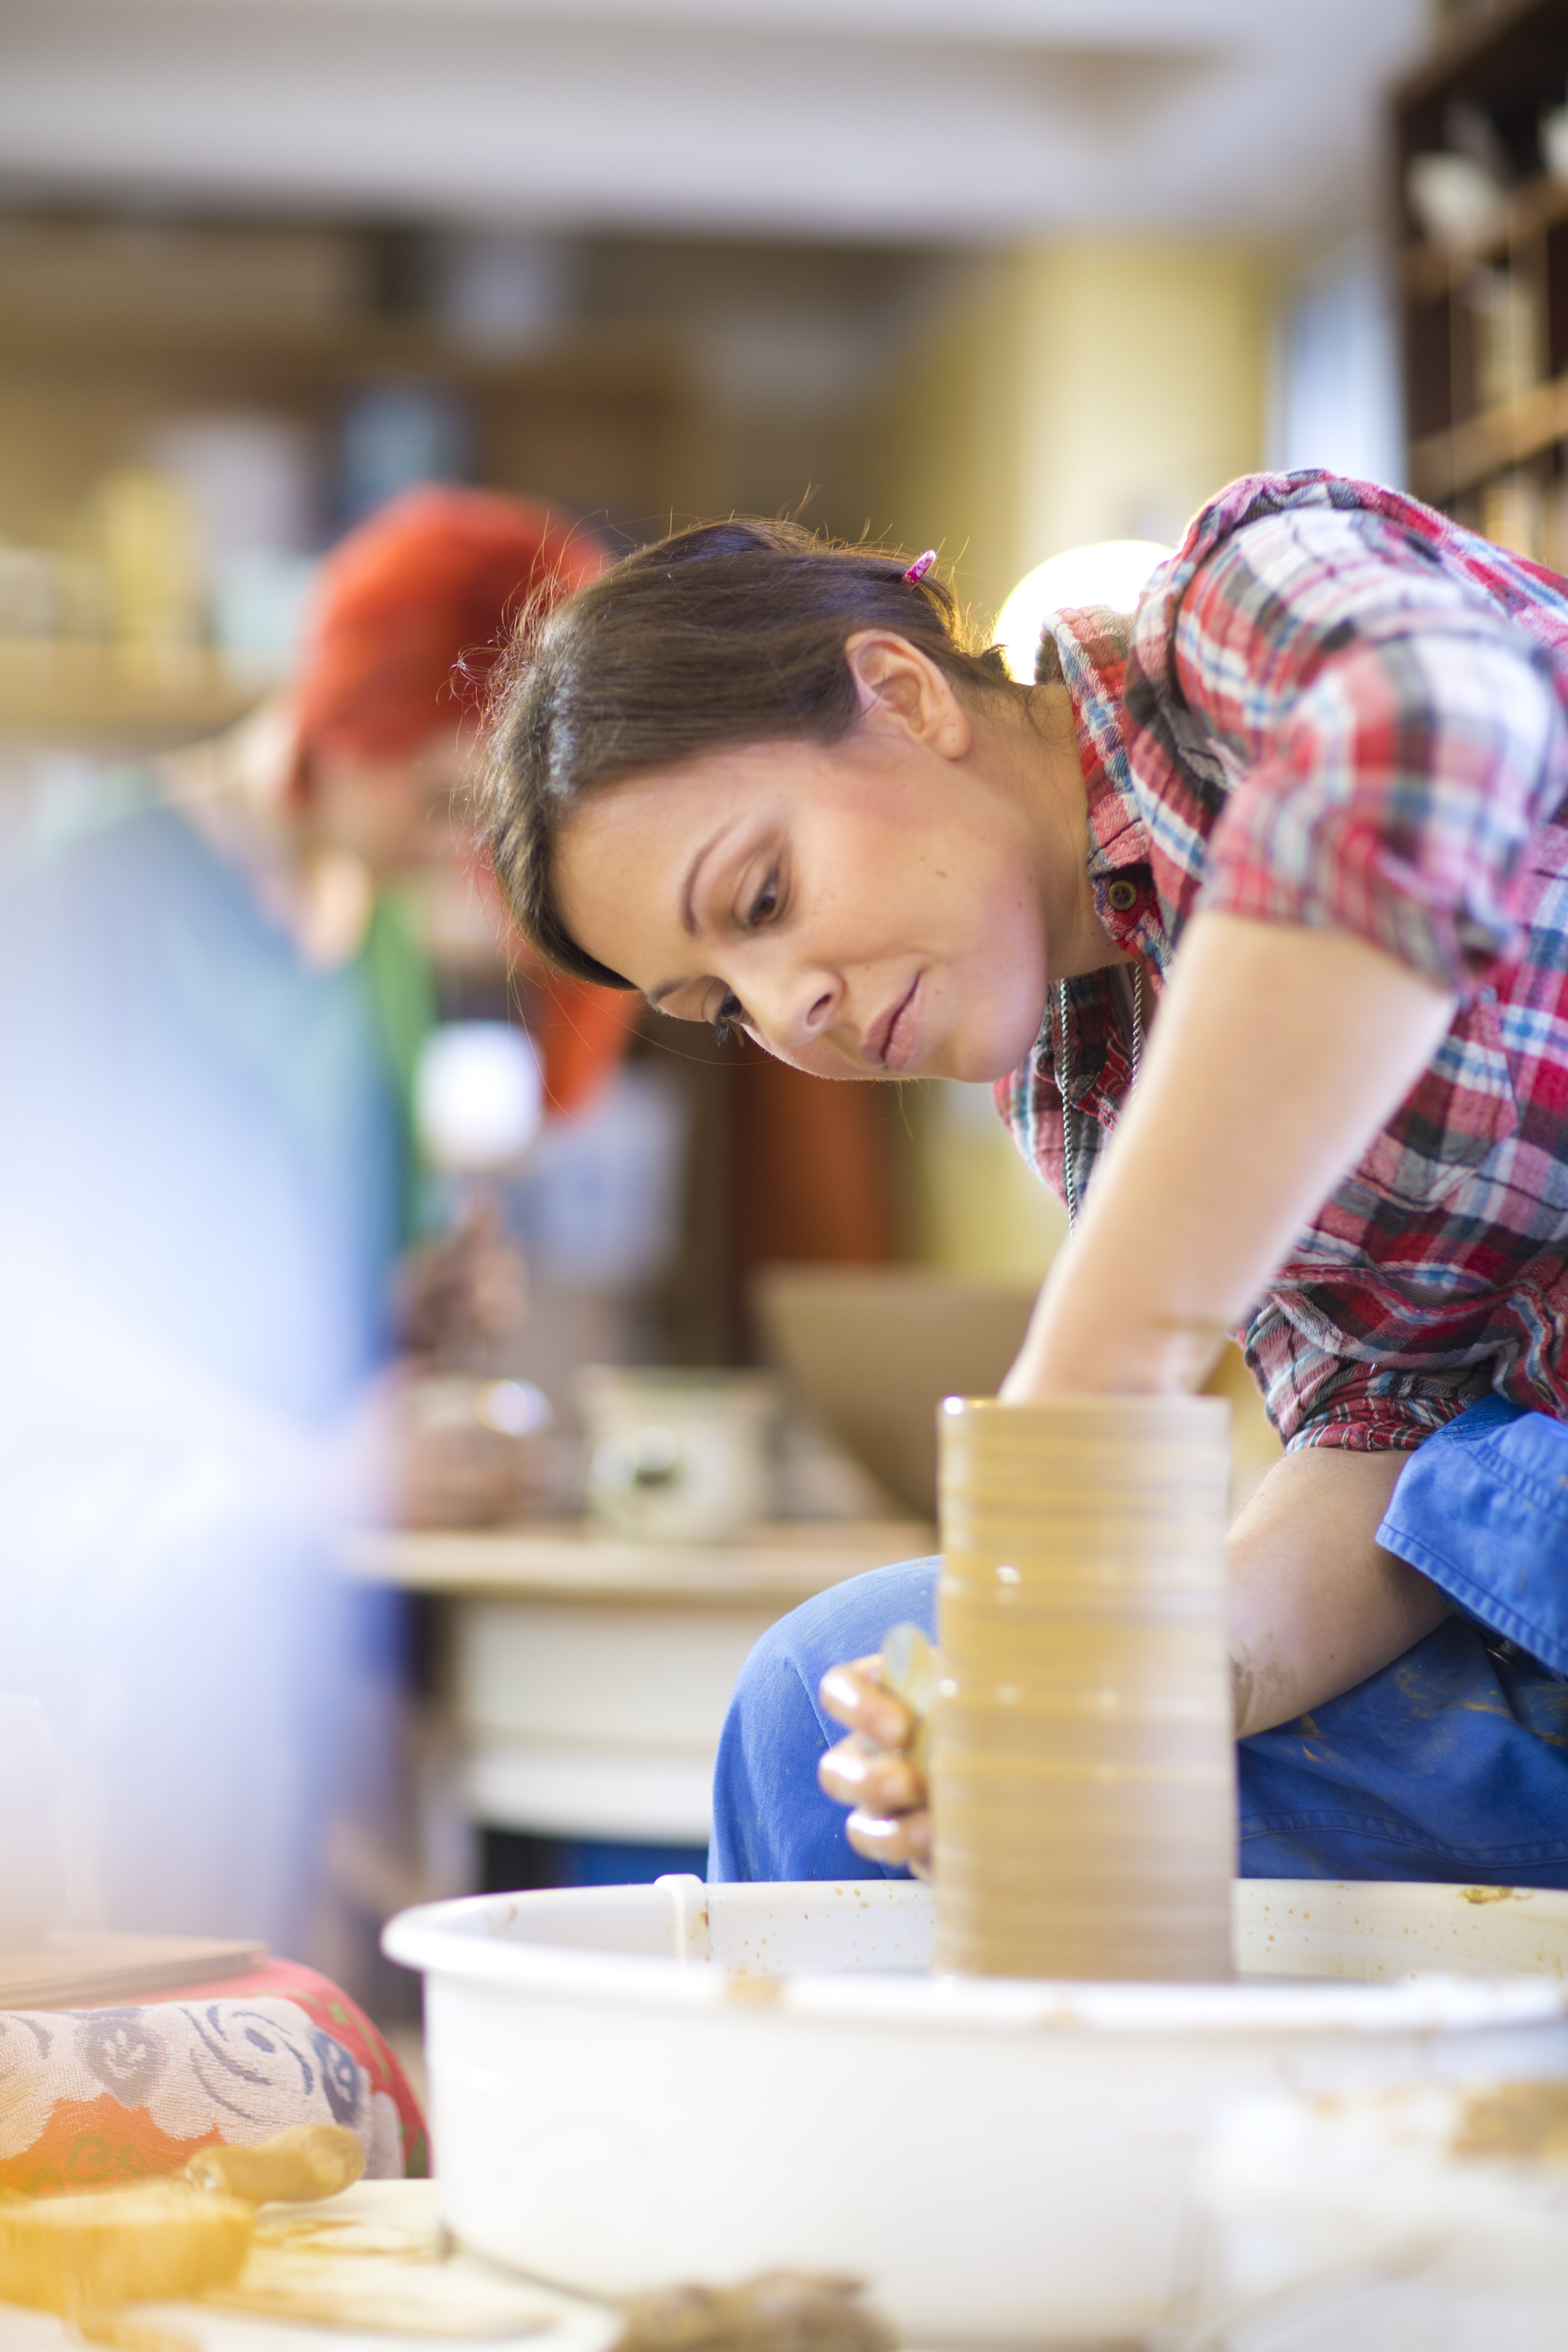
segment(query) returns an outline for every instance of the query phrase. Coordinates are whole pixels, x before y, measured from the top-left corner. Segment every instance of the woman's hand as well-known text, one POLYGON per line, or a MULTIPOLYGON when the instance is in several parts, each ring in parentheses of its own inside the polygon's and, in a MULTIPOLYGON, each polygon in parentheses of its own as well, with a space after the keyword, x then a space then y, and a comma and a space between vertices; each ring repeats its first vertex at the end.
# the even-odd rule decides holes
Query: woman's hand
POLYGON ((1289 1255, 1293 1243, 1408 1092, 1441 1041, 1453 1013, 1453 998, 1391 956, 1350 935, 1202 913, 1194 918, 1146 1053, 1144 1068, 1072 1237, 1053 1265, 1019 1358, 1000 1391, 1005 1402, 1025 1402, 1067 1393, 1184 1392, 1201 1385, 1226 1334, 1237 1328, 1289 1255))
POLYGON ((824 1709, 849 1728, 850 1736, 825 1753, 818 1765, 819 1783, 831 1799, 853 1808, 846 1828, 852 1847, 868 1859, 889 1864, 905 1864, 923 1875, 930 1864, 931 1831, 925 1780, 911 1753, 919 1728, 918 1717, 884 1685, 879 1655, 832 1667, 823 1678, 819 1694, 824 1709))
POLYGON ((403 1346, 410 1355, 454 1364, 469 1360, 521 1326, 528 1312, 527 1271, 521 1255, 505 1236, 500 1211, 494 1202, 479 1202, 455 1232, 410 1252, 398 1272, 398 1318, 403 1346))
MULTIPOLYGON (((1424 1639, 1450 1613, 1445 1596, 1426 1577, 1377 1545, 1376 1534, 1407 1455, 1316 1448, 1284 1456, 1233 1526, 1227 1546, 1230 1594, 1230 1651, 1236 1735, 1243 1738, 1296 1718, 1370 1678, 1424 1639)), ((919 1719, 884 1684, 880 1655, 831 1667, 819 1687, 822 1705, 852 1735, 822 1756, 817 1777, 826 1795, 852 1809, 847 1832, 855 1850, 879 1863, 909 1864, 923 1876, 930 1864, 931 1831, 927 1783, 912 1752, 919 1719)))
POLYGON ((464 1395, 465 1387, 482 1392, 483 1381, 456 1377, 432 1380, 426 1365, 405 1360, 389 1367, 366 1386, 336 1433, 331 1450, 339 1511, 349 1521, 417 1528, 468 1528, 512 1522, 539 1508, 555 1473, 546 1438, 515 1436, 484 1423, 464 1395), (433 1412, 429 1391, 437 1391, 433 1412))

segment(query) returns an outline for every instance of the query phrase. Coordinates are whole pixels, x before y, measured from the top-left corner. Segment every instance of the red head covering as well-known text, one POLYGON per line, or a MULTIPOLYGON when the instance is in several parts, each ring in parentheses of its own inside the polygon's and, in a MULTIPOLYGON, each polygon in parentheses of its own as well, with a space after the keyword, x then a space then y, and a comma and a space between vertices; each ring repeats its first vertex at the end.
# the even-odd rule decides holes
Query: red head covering
MULTIPOLYGON (((431 485, 402 494, 343 539, 322 563, 292 697, 297 732, 296 793, 308 793, 311 754, 327 751, 371 759, 412 753, 473 708, 483 680, 524 604, 539 591, 563 595, 599 574, 610 559, 590 532, 539 502, 464 488, 431 485)), ((549 982, 530 1025, 542 1057, 547 1097, 556 1109, 570 1111, 587 1102, 619 1057, 636 997, 556 977, 549 982)))
POLYGON ((417 751, 432 735, 456 724, 528 598, 540 588, 566 593, 600 573, 609 558, 591 534, 538 502, 458 488, 426 486, 398 496, 341 541, 322 564, 293 693, 303 782, 312 751, 329 749, 366 757, 417 751), (452 676, 460 660, 471 686, 452 676))

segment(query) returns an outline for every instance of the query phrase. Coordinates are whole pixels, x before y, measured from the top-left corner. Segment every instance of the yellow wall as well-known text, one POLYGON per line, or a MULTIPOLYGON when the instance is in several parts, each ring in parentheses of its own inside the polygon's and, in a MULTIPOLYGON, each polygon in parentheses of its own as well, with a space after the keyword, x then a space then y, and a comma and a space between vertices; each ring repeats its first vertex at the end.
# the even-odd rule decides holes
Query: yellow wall
POLYGON ((910 1228, 914 1253, 921 1261, 950 1273, 1032 1286, 1041 1280, 1067 1228, 1067 1211, 1024 1162, 994 1111, 988 1090, 939 1081, 904 1088, 905 1114, 911 1138, 912 1176, 910 1228))
POLYGON ((876 525, 915 549, 935 541, 980 614, 989 619, 1023 572, 1068 547, 1114 536, 1171 536, 1215 488, 1262 462, 1272 274, 1264 258, 1246 248, 1180 242, 1070 239, 1021 250, 975 265, 929 328, 872 423, 871 475, 877 500, 876 525))
MULTIPOLYGON (((988 260, 965 273, 872 423, 871 478, 879 502, 875 524, 914 550, 934 542, 983 629, 1026 571, 1066 548, 1109 537, 1174 537, 1190 513, 1228 479, 1262 463, 1271 283, 1268 264, 1248 249, 1195 243, 1066 239, 988 260)), ((914 1246, 924 1261, 960 1273, 1037 1280, 1065 1226, 1065 1215, 1025 1167, 994 1116, 936 1087, 908 1090, 914 1246)))
POLYGON ((1115 536, 1173 539, 1193 512, 1221 485, 1262 462, 1269 324, 1270 278, 1256 255, 1204 246, 1095 242, 1059 244, 1018 256, 1012 266, 1016 326, 1014 577, 1064 549, 1115 536))

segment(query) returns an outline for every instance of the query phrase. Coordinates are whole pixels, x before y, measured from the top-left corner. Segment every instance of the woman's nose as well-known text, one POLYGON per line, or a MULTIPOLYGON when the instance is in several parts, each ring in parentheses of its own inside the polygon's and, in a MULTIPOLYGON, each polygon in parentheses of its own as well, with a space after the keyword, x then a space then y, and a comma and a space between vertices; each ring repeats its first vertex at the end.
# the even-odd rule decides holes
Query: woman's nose
POLYGON ((785 1050, 810 1045, 833 1027, 843 998, 843 983, 836 976, 819 969, 780 975, 777 986, 768 992, 773 1001, 767 1010, 773 1017, 766 1023, 770 1032, 785 1050))

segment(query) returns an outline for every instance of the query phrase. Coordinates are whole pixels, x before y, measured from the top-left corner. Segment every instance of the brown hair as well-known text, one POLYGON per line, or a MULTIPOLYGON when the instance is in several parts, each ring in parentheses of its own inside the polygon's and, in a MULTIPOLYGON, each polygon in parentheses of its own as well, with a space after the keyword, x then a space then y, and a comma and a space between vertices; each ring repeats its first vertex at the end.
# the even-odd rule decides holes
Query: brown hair
POLYGON ((580 949, 566 931, 553 902, 552 854, 563 824, 588 795, 633 773, 672 765, 720 749, 773 740, 837 740, 853 727, 859 707, 844 647, 852 635, 869 628, 894 631, 936 663, 956 685, 988 693, 1023 693, 1010 679, 999 647, 972 648, 952 593, 933 573, 910 583, 908 555, 881 546, 833 542, 791 522, 739 520, 687 529, 632 552, 555 605, 530 609, 498 674, 491 706, 481 825, 491 863, 523 933, 548 961, 571 976, 624 988, 630 983, 580 949))

